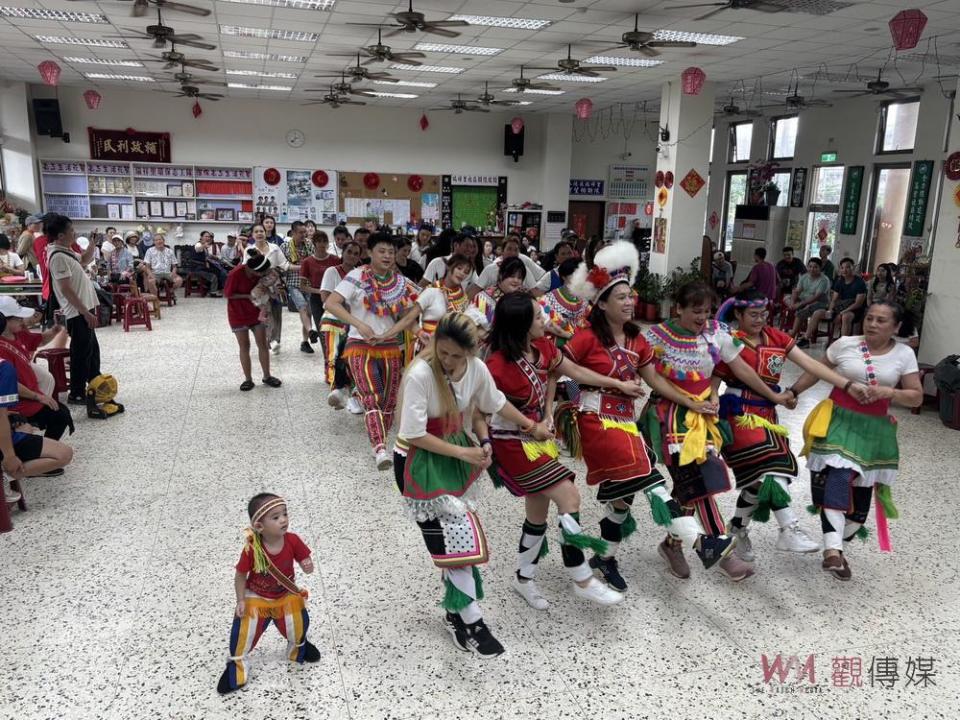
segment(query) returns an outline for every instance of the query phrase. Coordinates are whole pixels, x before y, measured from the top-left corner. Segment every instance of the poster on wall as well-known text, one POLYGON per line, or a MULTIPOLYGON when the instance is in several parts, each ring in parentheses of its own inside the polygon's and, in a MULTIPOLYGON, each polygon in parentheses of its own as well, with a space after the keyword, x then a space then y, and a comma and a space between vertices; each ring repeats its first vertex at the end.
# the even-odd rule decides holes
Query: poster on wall
POLYGON ((923 235, 927 207, 931 185, 934 163, 930 160, 914 162, 903 232, 905 236, 918 237, 923 235))
POLYGON ((267 167, 255 167, 254 172, 254 209, 256 213, 274 216, 279 223, 288 223, 297 220, 311 220, 320 225, 332 226, 337 224, 337 172, 332 170, 320 170, 267 167))
POLYGON ((653 237, 653 251, 659 254, 665 254, 666 250, 667 217, 659 217, 654 220, 653 237))
POLYGON ((840 234, 855 234, 857 230, 860 200, 865 169, 864 166, 850 166, 847 171, 842 205, 840 209, 841 213, 840 234))
POLYGON ((470 194, 465 191, 469 188, 495 188, 487 209, 479 220, 484 220, 477 227, 489 227, 502 232, 504 228, 500 227, 502 218, 502 211, 506 208, 508 176, 497 176, 476 174, 441 175, 440 212, 440 222, 442 228, 455 228, 455 207, 454 196, 455 188, 459 189, 461 197, 466 197, 470 194))
POLYGON ((803 251, 803 237, 805 225, 805 220, 789 220, 787 229, 785 246, 792 248, 802 257, 803 251))
POLYGON ((650 181, 650 167, 643 165, 629 165, 615 164, 608 167, 608 183, 607 194, 610 198, 647 200, 650 181))
POLYGON ((804 199, 806 190, 807 174, 807 168, 795 168, 793 173, 790 191, 790 207, 797 208, 803 207, 804 199))

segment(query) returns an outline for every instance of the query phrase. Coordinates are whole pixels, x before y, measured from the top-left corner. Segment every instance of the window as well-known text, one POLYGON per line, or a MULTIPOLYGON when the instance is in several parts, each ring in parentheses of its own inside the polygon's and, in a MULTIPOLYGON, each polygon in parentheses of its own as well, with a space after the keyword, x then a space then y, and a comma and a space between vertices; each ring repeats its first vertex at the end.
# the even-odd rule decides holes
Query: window
POLYGON ((837 166, 826 166, 815 168, 813 185, 814 189, 812 196, 811 203, 821 205, 839 205, 841 201, 841 194, 845 167, 841 165, 837 166))
POLYGON ((730 124, 729 149, 729 162, 733 163, 749 161, 751 148, 753 125, 752 121, 730 124))
POLYGON ((707 161, 712 163, 713 157, 715 138, 715 127, 711 128, 710 142, 710 146, 708 158, 710 159, 707 161))
POLYGON ((835 247, 836 243, 841 197, 845 168, 841 165, 818 167, 814 169, 810 209, 807 222, 807 244, 806 257, 816 256, 821 245, 825 244, 835 247))
POLYGON ((908 152, 913 150, 918 122, 920 100, 901 101, 881 104, 877 154, 886 153, 908 152))
POLYGON ((771 144, 769 156, 771 160, 779 160, 790 159, 794 158, 798 127, 798 116, 772 118, 770 137, 771 144))
POLYGON ((727 177, 726 200, 724 207, 723 230, 723 237, 718 244, 718 248, 725 249, 733 235, 736 206, 746 204, 747 192, 747 172, 730 172, 727 177))
POLYGON ((781 191, 777 201, 776 205, 780 207, 788 207, 790 198, 789 194, 792 174, 790 170, 783 170, 775 173, 771 180, 781 191))

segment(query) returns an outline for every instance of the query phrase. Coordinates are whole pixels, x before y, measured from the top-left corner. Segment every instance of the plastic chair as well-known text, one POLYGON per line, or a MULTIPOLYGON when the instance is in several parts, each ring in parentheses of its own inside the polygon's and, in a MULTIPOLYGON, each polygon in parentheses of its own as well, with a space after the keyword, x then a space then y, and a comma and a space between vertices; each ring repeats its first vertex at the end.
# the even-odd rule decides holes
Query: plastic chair
POLYGON ((152 332, 151 313, 148 302, 142 297, 128 296, 124 303, 123 320, 124 331, 129 332, 131 326, 143 325, 152 332))
POLYGON ((174 288, 172 283, 164 279, 159 281, 158 286, 158 296, 160 301, 166 302, 168 307, 173 306, 177 304, 177 299, 174 288))
POLYGON ((209 284, 201 278, 189 272, 184 282, 184 297, 190 297, 195 294, 205 298, 210 291, 209 284))
POLYGON ((35 355, 35 359, 46 359, 48 369, 55 380, 55 394, 69 390, 70 352, 68 348, 46 348, 38 351, 35 355))

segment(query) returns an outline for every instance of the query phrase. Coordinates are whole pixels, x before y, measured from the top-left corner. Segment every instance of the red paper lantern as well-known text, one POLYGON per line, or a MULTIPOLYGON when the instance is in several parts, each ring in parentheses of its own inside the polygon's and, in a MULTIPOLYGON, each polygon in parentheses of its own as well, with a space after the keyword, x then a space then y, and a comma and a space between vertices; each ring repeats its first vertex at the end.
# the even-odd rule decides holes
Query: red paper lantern
POLYGON ((376 173, 371 172, 365 174, 363 178, 363 183, 366 188, 370 190, 378 188, 380 184, 380 176, 376 173))
POLYGON ((905 50, 915 48, 927 23, 927 17, 920 9, 908 9, 898 12, 889 22, 889 26, 896 50, 905 50))
POLYGON ((514 117, 511 121, 510 124, 513 134, 517 135, 523 130, 524 126, 524 122, 522 118, 518 117, 514 117))
POLYGON ((328 183, 329 179, 328 175, 325 171, 321 170, 317 170, 313 172, 313 173, 311 178, 312 182, 316 187, 321 188, 325 187, 328 183))
POLYGON ((688 95, 698 95, 701 91, 707 76, 704 71, 698 67, 689 67, 683 71, 681 75, 682 89, 683 94, 688 95))
POLYGON ((192 113, 195 118, 199 118, 203 111, 198 101, 196 101, 192 107, 192 113))
POLYGON ((655 187, 659 188, 663 187, 665 180, 665 175, 663 171, 658 170, 655 176, 655 187))
POLYGON ((667 189, 671 189, 673 187, 675 178, 672 171, 666 171, 664 175, 664 179, 663 184, 667 189))
POLYGON ((61 67, 55 62, 47 60, 42 62, 37 66, 44 83, 51 86, 57 86, 61 73, 61 67))
POLYGON ((430 124, 427 116, 423 113, 419 121, 419 125, 422 131, 426 131, 430 124))
POLYGON ((102 97, 96 90, 86 90, 82 96, 88 109, 95 110, 99 107, 102 97))
POLYGON ((264 171, 264 180, 268 185, 273 186, 279 184, 281 177, 280 172, 275 168, 269 168, 264 171))
POLYGON ((424 182, 422 177, 418 175, 412 175, 408 177, 407 184, 408 189, 414 192, 419 192, 423 189, 424 182))
POLYGON ((585 120, 589 119, 592 113, 593 105, 592 101, 586 98, 582 98, 575 103, 575 109, 577 118, 581 120, 585 120))

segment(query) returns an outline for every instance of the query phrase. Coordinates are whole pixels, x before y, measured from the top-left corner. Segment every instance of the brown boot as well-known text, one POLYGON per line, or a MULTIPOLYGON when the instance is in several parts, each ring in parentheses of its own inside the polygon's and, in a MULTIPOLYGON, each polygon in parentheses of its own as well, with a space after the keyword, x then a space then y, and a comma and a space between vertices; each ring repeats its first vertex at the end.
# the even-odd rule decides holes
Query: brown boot
POLYGON ((825 556, 822 563, 822 569, 833 574, 838 580, 847 581, 851 579, 852 575, 849 565, 842 552, 835 555, 825 556))
POLYGON ((682 543, 667 536, 664 540, 658 547, 658 553, 667 561, 670 572, 676 577, 682 579, 687 579, 690 575, 690 569, 683 554, 682 543))
POLYGON ((734 553, 728 555, 719 562, 718 566, 720 571, 729 578, 735 582, 739 582, 753 575, 755 572, 752 566, 742 560, 734 553))

